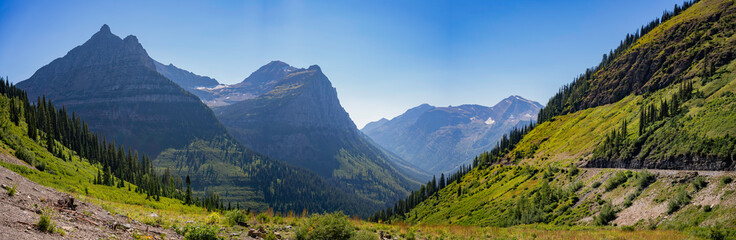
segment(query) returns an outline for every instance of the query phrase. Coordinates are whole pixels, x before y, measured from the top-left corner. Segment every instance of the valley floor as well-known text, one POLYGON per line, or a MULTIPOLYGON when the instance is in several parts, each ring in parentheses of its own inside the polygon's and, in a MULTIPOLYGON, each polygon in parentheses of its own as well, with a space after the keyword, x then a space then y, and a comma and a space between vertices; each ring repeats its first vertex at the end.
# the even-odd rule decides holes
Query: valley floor
MULTIPOLYGON (((248 237, 249 228, 237 226, 230 227, 226 226, 226 217, 220 214, 203 212, 198 216, 184 215, 175 217, 160 210, 122 204, 107 203, 93 198, 84 198, 88 201, 75 201, 76 208, 72 210, 67 202, 73 196, 39 184, 3 167, 0 167, 0 183, 5 188, 15 187, 16 193, 10 197, 4 189, 0 198, 0 239, 7 239, 183 239, 174 230, 176 222, 181 223, 177 218, 190 219, 194 222, 218 226, 220 236, 226 239, 256 239, 248 237), (43 233, 35 227, 43 211, 53 211, 52 222, 57 226, 57 233, 43 233), (165 219, 153 224, 149 218, 159 212, 165 219), (108 207, 103 209, 98 203, 108 207)), ((547 225, 528 225, 505 228, 449 225, 414 225, 398 223, 394 224, 371 223, 354 218, 349 221, 359 231, 368 233, 376 238, 391 239, 669 239, 699 239, 675 230, 645 230, 627 231, 615 228, 587 227, 567 227, 547 225)), ((248 224, 255 229, 262 227, 271 232, 279 230, 284 239, 294 239, 292 227, 296 228, 305 219, 293 216, 278 220, 271 214, 266 214, 267 220, 260 219, 254 215, 249 216, 248 224)), ((24 163, 11 156, 0 154, 3 161, 18 164, 24 163)), ((673 174, 678 171, 663 171, 673 174)), ((703 175, 711 174, 704 171, 703 175)))

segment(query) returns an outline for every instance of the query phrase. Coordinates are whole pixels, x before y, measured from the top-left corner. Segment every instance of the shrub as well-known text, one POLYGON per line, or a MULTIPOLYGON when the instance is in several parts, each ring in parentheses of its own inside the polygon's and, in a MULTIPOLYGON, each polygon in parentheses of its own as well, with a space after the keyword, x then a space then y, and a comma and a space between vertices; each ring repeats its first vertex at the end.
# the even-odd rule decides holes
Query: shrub
POLYGON ((280 216, 277 215, 272 218, 272 222, 275 224, 282 224, 284 223, 284 219, 280 216))
POLYGON ((187 226, 184 230, 186 240, 216 240, 221 239, 217 235, 219 231, 216 226, 210 226, 204 225, 206 226, 187 226))
POLYGON ((56 227, 52 220, 52 212, 49 210, 44 210, 41 215, 39 220, 35 225, 37 229, 43 232, 47 232, 52 233, 56 230, 56 227))
POLYGON ((230 226, 237 225, 244 226, 246 225, 248 220, 248 216, 246 212, 242 210, 235 209, 235 210, 228 211, 225 215, 226 220, 228 225, 230 226))
POLYGON ((8 196, 12 197, 13 196, 17 193, 17 184, 13 185, 13 186, 8 188, 7 191, 8 196))
POLYGON ((315 214, 304 220, 296 232, 296 239, 301 240, 311 239, 318 240, 341 239, 350 239, 354 234, 354 228, 355 228, 345 215, 340 212, 336 213, 326 214, 325 215, 315 214))
POLYGON ((691 198, 688 194, 684 189, 679 189, 674 198, 670 199, 667 206, 667 214, 671 214, 675 212, 681 208, 681 207, 686 205, 690 203, 691 199, 691 198))
POLYGON ((265 214, 267 213, 262 213, 258 215, 257 216, 256 218, 258 222, 264 224, 262 223, 266 223, 270 222, 270 220, 268 216, 268 215, 265 214))
POLYGON ((693 186, 696 192, 706 187, 708 183, 703 176, 698 176, 692 183, 693 186))
MULTIPOLYGON (((349 239, 352 240, 375 240, 379 238, 374 234, 370 232, 366 231, 358 231, 349 239)), ((409 240, 414 240, 416 239, 414 235, 413 231, 410 231, 405 237, 404 239, 409 240)))
POLYGON ((599 187, 601 184, 601 182, 595 182, 592 184, 592 188, 594 188, 594 189, 599 187))
POLYGON ((616 218, 616 214, 614 209, 613 208, 610 203, 605 203, 607 204, 603 205, 598 215, 595 219, 595 221, 596 225, 601 226, 608 225, 610 221, 614 220, 616 218))
POLYGON ((633 226, 623 226, 622 225, 621 230, 625 231, 629 231, 630 232, 635 230, 635 227, 633 226))
POLYGON ((630 171, 618 171, 611 177, 607 180, 605 186, 605 190, 608 191, 612 190, 616 188, 627 181, 629 177, 630 171))
POLYGON ((218 212, 214 212, 207 216, 206 222, 209 224, 216 224, 220 222, 220 214, 216 213, 218 212))
POLYGON ((29 164, 34 165, 35 161, 35 153, 23 147, 21 147, 15 152, 15 156, 19 159, 24 161, 29 164))
POLYGON ((652 174, 646 171, 644 172, 640 172, 636 174, 636 178, 634 184, 636 187, 638 191, 642 191, 652 183, 656 181, 656 177, 652 174))
POLYGON ((40 171, 45 171, 46 165, 43 161, 36 161, 35 168, 39 170, 40 171))
POLYGON ((269 233, 265 235, 264 240, 276 240, 278 239, 274 233, 269 233))
POLYGON ((575 176, 579 173, 579 171, 578 167, 574 164, 570 164, 570 167, 568 173, 571 178, 575 176))
POLYGON ((729 184, 734 181, 733 180, 731 177, 727 176, 721 178, 721 182, 724 186, 725 185, 729 184))

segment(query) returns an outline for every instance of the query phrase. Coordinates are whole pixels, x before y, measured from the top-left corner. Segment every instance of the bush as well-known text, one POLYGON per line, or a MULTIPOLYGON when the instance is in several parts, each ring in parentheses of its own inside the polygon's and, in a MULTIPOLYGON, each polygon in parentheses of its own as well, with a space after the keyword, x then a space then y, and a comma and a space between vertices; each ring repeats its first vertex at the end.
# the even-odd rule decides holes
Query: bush
POLYGON ((724 185, 731 184, 729 183, 733 182, 733 179, 731 177, 727 176, 726 177, 722 177, 721 179, 721 183, 724 185))
POLYGON ((275 234, 271 232, 271 233, 266 234, 264 238, 264 240, 276 240, 278 239, 275 234))
POLYGON ((256 218, 259 223, 261 223, 261 224, 270 222, 269 216, 264 213, 262 213, 258 215, 257 216, 256 218))
POLYGON ((296 232, 296 239, 301 240, 311 239, 318 240, 343 239, 350 239, 354 234, 354 228, 355 228, 345 215, 340 212, 336 213, 326 214, 325 215, 315 214, 304 220, 296 232))
POLYGON ((247 213, 243 210, 239 210, 235 209, 228 212, 225 215, 226 220, 228 225, 231 226, 236 225, 245 226, 247 225, 248 217, 247 213))
POLYGON ((691 198, 688 194, 684 189, 679 189, 674 198, 670 199, 667 206, 667 214, 671 214, 675 212, 681 208, 682 207, 690 203, 691 199, 691 198))
POLYGON ((15 156, 19 159, 22 160, 31 165, 34 165, 35 161, 35 153, 34 153, 27 149, 23 147, 21 147, 15 152, 15 156))
POLYGON ((220 222, 220 214, 216 213, 218 212, 214 212, 207 216, 206 222, 209 224, 216 224, 220 222))
POLYGON ((692 183, 693 186, 696 192, 706 187, 708 183, 703 176, 698 176, 692 183))
POLYGON ((603 205, 598 215, 595 219, 595 224, 599 226, 603 226, 607 225, 616 218, 616 214, 614 209, 613 208, 610 203, 605 203, 607 204, 603 205))
MULTIPOLYGON (((379 238, 374 234, 370 232, 364 231, 358 231, 349 239, 352 240, 375 240, 379 238)), ((405 238, 407 240, 415 240, 414 234, 413 231, 407 234, 405 238)))
POLYGON ((592 188, 594 188, 594 189, 599 187, 601 184, 601 182, 595 182, 592 184, 592 188))
POLYGON ((636 178, 634 184, 635 187, 636 185, 637 191, 642 191, 652 183, 656 181, 656 177, 652 174, 646 171, 644 172, 640 172, 636 174, 636 178))
POLYGON ((37 229, 43 232, 47 232, 52 233, 56 230, 56 227, 52 220, 52 213, 50 210, 46 210, 42 212, 42 213, 39 220, 35 225, 37 229))
POLYGON ((575 176, 579 173, 579 171, 578 167, 574 164, 570 164, 570 167, 568 171, 569 177, 571 178, 575 176))
POLYGON ((282 224, 284 223, 284 219, 280 216, 277 215, 272 218, 272 222, 275 224, 282 224))
POLYGON ((8 188, 7 191, 8 196, 12 197, 13 196, 17 193, 17 184, 13 185, 13 186, 8 188))
POLYGON ((627 181, 631 172, 629 171, 618 171, 611 177, 607 180, 605 186, 605 190, 608 191, 612 190, 616 188, 627 181))
POLYGON ((40 171, 45 171, 46 165, 45 163, 41 161, 37 161, 35 165, 36 166, 34 167, 40 171))
POLYGON ((208 226, 187 226, 183 231, 186 240, 216 240, 221 239, 217 235, 219 231, 216 226, 208 226))

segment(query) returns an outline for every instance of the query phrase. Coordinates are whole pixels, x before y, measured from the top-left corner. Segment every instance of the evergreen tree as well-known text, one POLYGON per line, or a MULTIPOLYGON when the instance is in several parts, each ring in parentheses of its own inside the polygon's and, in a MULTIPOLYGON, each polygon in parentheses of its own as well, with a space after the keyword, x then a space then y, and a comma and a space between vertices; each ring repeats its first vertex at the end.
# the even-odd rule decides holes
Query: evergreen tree
POLYGON ((187 190, 186 188, 185 204, 187 204, 188 205, 192 203, 191 198, 191 192, 192 194, 191 188, 191 184, 190 177, 188 174, 186 177, 187 190))

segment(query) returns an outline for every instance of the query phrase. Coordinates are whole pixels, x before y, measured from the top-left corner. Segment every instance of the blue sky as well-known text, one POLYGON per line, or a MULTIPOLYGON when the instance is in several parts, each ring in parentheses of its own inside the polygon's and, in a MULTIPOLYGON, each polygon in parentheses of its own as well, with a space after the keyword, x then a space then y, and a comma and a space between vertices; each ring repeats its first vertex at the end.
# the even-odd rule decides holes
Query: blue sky
POLYGON ((163 63, 170 63, 198 74, 212 77, 223 83, 240 82, 259 67, 273 60, 281 60, 299 68, 319 64, 337 89, 340 101, 359 127, 383 117, 392 118, 409 108, 425 103, 440 106, 467 104, 492 105, 510 95, 519 95, 543 104, 564 84, 569 82, 586 68, 598 64, 603 53, 617 46, 622 38, 682 0, 562 1, 289 1, 13 1, 1 0, 0 5, 0 74, 15 82, 27 79, 39 68, 84 42, 104 24, 110 25, 113 33, 122 37, 136 35, 151 57, 163 63))

